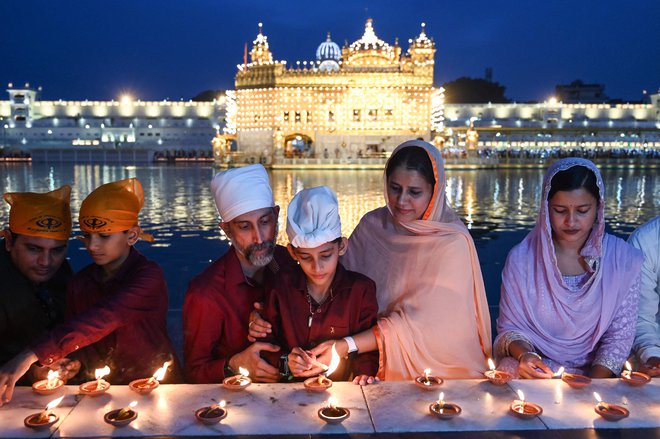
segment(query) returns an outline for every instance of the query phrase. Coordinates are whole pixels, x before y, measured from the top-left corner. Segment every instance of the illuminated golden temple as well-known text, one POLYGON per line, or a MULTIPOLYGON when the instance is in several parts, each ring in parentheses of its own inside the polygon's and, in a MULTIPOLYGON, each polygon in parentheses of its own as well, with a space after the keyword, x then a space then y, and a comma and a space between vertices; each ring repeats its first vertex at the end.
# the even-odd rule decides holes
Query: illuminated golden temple
POLYGON ((385 155, 404 140, 419 137, 429 140, 433 133, 442 131, 442 119, 443 89, 433 87, 435 43, 426 35, 424 23, 419 35, 409 41, 409 47, 404 53, 397 40, 392 46, 376 36, 372 20, 368 18, 362 37, 341 49, 329 36, 318 48, 315 61, 287 65, 286 61, 275 60, 261 25, 250 52, 250 61, 239 65, 235 81, 235 91, 227 95, 227 126, 225 132, 237 140, 238 150, 243 154, 260 157, 262 162, 281 159, 306 157, 313 158, 352 159, 385 155))

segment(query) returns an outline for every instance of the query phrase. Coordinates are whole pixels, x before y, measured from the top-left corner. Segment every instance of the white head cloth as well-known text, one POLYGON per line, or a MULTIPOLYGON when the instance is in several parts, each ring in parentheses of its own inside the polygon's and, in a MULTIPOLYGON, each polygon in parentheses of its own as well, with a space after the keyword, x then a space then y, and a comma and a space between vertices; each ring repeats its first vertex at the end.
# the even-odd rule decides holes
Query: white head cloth
POLYGON ((231 169, 217 173, 211 181, 211 188, 220 217, 223 222, 228 222, 241 215, 255 210, 275 206, 272 190, 270 186, 268 174, 265 168, 260 163, 243 167, 231 169))
POLYGON ((331 241, 342 236, 341 231, 341 222, 338 209, 338 202, 336 196, 332 190, 325 186, 321 186, 302 190, 296 194, 288 206, 286 231, 291 245, 298 248, 314 248, 331 241))

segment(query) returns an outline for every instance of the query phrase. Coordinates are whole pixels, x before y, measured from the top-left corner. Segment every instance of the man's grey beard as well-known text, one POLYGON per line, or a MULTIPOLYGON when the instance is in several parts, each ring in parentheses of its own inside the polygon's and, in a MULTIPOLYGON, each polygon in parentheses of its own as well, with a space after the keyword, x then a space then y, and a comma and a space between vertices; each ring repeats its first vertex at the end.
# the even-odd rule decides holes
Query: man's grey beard
POLYGON ((272 260, 274 256, 275 243, 274 239, 270 241, 265 241, 260 244, 255 244, 251 245, 245 249, 244 254, 251 264, 256 267, 263 267, 269 264, 272 260), (256 250, 261 250, 263 249, 267 249, 267 253, 259 256, 253 254, 256 250))

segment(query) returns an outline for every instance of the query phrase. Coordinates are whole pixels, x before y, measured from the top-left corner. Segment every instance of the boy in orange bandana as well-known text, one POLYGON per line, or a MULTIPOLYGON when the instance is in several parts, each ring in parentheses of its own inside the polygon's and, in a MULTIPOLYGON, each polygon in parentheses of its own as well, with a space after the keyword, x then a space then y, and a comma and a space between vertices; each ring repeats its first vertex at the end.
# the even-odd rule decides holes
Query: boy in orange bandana
MULTIPOLYGON (((70 319, 50 332, 28 351, 14 359, 15 374, 21 374, 35 361, 48 365, 73 352, 83 365, 82 381, 93 375, 94 369, 108 365, 112 371, 107 380, 114 384, 126 384, 132 380, 149 376, 166 361, 173 361, 174 371, 165 377, 165 382, 177 381, 178 374, 174 351, 167 334, 166 317, 168 307, 167 288, 162 270, 157 264, 148 260, 133 247, 142 234, 138 222, 138 214, 144 203, 143 188, 137 179, 131 178, 102 185, 90 194, 82 203, 79 215, 79 223, 84 235, 82 239, 94 262, 75 275, 67 295, 67 314, 70 319)), ((13 385, 0 374, 0 393, 10 399, 13 385)))

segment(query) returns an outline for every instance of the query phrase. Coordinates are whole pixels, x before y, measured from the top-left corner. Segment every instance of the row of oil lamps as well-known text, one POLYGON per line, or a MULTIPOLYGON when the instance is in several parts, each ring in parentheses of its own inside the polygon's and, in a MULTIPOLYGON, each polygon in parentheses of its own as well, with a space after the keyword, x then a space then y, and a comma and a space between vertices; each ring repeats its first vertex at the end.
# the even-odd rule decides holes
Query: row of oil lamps
MULTIPOLYGON (((303 384, 308 391, 323 392, 332 386, 333 382, 328 378, 336 369, 339 364, 339 357, 334 349, 330 366, 319 364, 325 371, 317 377, 308 378, 303 384)), ((24 424, 31 428, 48 428, 60 419, 52 410, 62 401, 63 396, 48 404, 42 412, 33 414, 24 419, 24 424)), ((514 400, 510 406, 510 412, 516 416, 525 419, 530 419, 542 414, 543 408, 537 404, 525 401, 523 391, 517 390, 519 399, 514 400)), ((105 393, 111 385, 103 379, 110 371, 109 366, 96 370, 96 380, 82 384, 78 387, 82 395, 95 396, 105 393)), ((228 415, 224 400, 216 404, 198 409, 195 413, 196 419, 205 424, 213 424, 219 422, 228 415)), ((127 425, 138 417, 135 408, 137 401, 133 401, 129 406, 106 413, 103 419, 108 423, 118 427, 127 425)), ((132 381, 129 385, 130 389, 140 394, 147 394, 156 389, 166 372, 170 362, 166 362, 152 377, 132 381)), ((337 406, 336 398, 329 398, 328 405, 317 410, 319 417, 329 423, 340 423, 351 415, 349 409, 337 406)), ((606 420, 615 421, 625 418, 630 412, 624 407, 603 402, 598 393, 594 392, 597 403, 594 410, 606 420)), ((431 413, 441 419, 450 419, 462 413, 461 407, 454 403, 444 401, 444 392, 441 392, 437 401, 430 404, 429 409, 431 413)), ((35 392, 46 395, 54 393, 65 384, 56 372, 50 371, 47 379, 34 383, 32 387, 35 392)), ((223 386, 229 390, 243 390, 252 383, 247 370, 239 368, 240 374, 224 379, 223 386)), ((574 388, 582 388, 591 384, 591 378, 581 375, 566 373, 562 366, 555 375, 574 388)), ((424 375, 415 378, 414 384, 425 390, 436 390, 443 382, 443 378, 431 375, 430 369, 424 369, 424 375)), ((632 371, 630 364, 626 361, 626 369, 621 375, 621 379, 629 385, 638 386, 648 383, 651 379, 647 374, 632 371)), ((493 362, 489 359, 489 370, 484 373, 485 377, 494 384, 502 385, 514 378, 506 372, 496 370, 493 362)))

